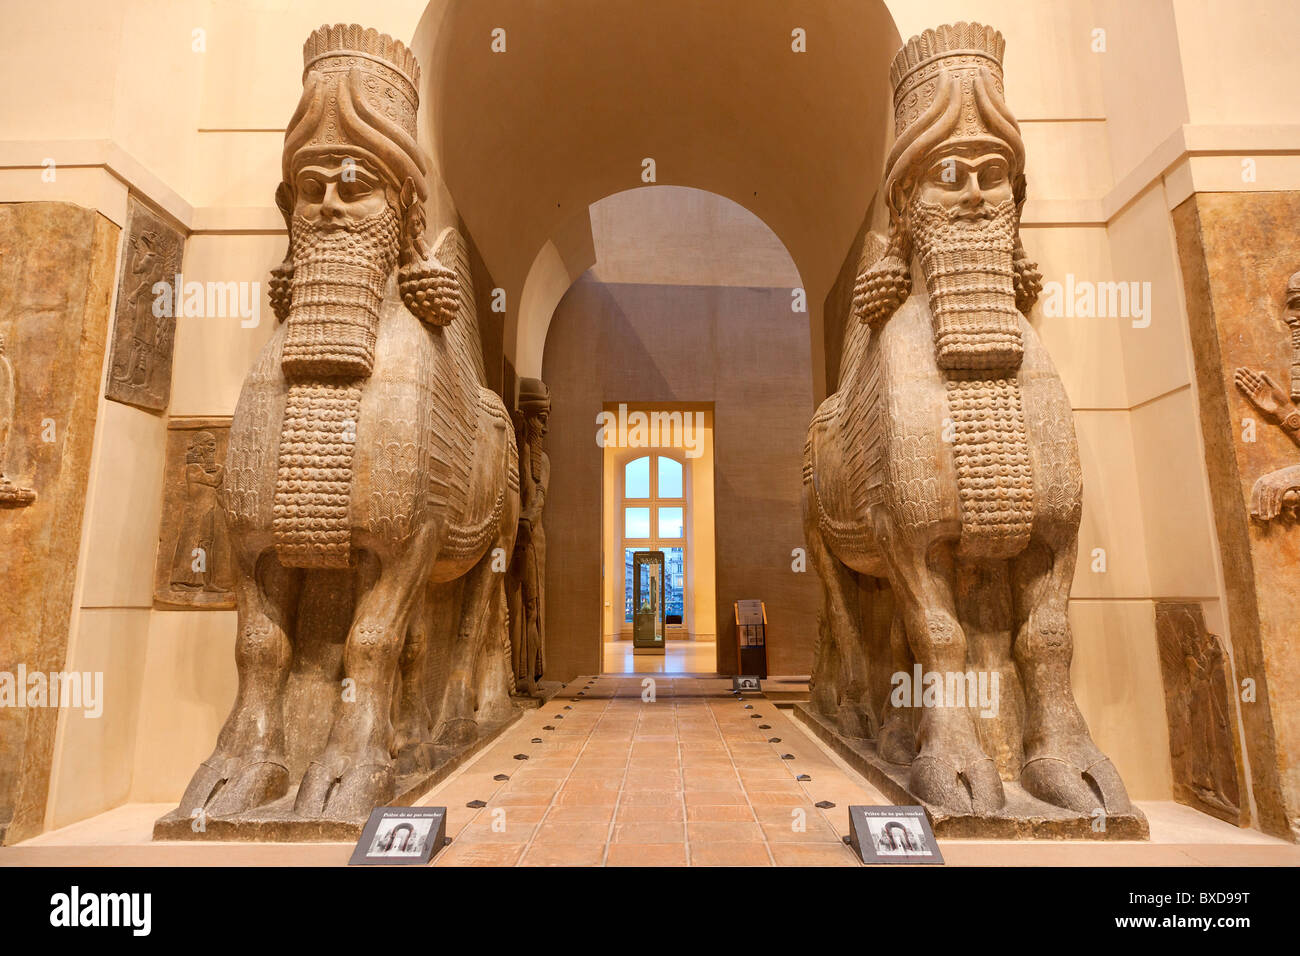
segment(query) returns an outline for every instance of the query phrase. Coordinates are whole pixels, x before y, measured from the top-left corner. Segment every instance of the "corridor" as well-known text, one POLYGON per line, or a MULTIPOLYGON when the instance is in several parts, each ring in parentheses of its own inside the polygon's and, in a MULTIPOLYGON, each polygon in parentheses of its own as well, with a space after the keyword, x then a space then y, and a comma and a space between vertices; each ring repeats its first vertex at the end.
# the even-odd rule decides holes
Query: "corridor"
POLYGON ((842 842, 849 804, 884 802, 871 788, 840 767, 768 700, 737 700, 727 679, 605 676, 575 680, 539 711, 531 712, 471 765, 420 802, 449 807, 448 832, 454 842, 434 860, 437 865, 856 865, 852 851, 842 842), (654 700, 644 700, 646 679, 653 680, 654 700))

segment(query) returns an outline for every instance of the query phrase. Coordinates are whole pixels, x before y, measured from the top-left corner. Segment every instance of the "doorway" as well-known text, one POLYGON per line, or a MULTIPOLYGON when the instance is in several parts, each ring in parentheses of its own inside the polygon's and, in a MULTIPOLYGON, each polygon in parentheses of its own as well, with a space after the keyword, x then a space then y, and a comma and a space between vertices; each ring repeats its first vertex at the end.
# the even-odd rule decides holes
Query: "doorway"
POLYGON ((602 628, 602 671, 606 673, 715 673, 716 582, 714 564, 713 416, 710 404, 637 405, 621 402, 605 404, 604 465, 602 590, 604 609, 602 628), (633 627, 637 614, 634 573, 637 553, 663 554, 662 600, 654 609, 661 616, 665 640, 660 648, 634 648, 633 627))

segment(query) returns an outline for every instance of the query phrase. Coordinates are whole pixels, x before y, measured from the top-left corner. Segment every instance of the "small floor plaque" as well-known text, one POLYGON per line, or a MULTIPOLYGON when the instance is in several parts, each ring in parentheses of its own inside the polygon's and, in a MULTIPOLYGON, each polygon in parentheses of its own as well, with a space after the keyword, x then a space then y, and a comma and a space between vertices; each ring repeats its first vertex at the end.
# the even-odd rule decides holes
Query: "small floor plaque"
POLYGON ((761 691, 761 682, 758 676, 743 675, 733 676, 733 681, 732 690, 738 692, 757 692, 761 691))
POLYGON ((446 807, 395 807, 376 807, 367 822, 348 865, 425 865, 446 844, 446 807))
POLYGON ((919 806, 850 806, 850 843, 865 864, 944 864, 924 808, 919 806))

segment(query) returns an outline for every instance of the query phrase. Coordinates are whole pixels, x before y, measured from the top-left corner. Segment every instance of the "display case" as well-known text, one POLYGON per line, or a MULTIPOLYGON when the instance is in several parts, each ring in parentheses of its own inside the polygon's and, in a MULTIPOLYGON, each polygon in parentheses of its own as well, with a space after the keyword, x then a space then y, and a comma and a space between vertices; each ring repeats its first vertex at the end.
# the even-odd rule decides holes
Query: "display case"
POLYGON ((634 649, 648 649, 663 650, 666 626, 666 605, 664 600, 665 556, 664 551, 636 551, 633 556, 633 639, 634 649))

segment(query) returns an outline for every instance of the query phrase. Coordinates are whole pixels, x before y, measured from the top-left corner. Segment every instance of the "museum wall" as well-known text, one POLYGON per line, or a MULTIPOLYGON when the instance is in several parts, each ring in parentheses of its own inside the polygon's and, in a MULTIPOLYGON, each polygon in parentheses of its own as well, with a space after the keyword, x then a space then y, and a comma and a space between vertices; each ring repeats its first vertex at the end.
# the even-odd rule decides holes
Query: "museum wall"
POLYGON ((792 262, 770 230, 739 205, 709 193, 677 186, 621 192, 593 206, 591 221, 597 264, 567 291, 550 323, 542 378, 555 384, 547 447, 554 467, 547 506, 548 672, 561 679, 599 669, 604 595, 601 576, 603 463, 596 438, 598 414, 611 404, 708 403, 712 405, 716 623, 719 671, 734 671, 734 600, 757 597, 768 603, 770 672, 805 673, 816 635, 818 588, 813 573, 792 570, 793 550, 803 547, 799 495, 803 439, 812 410, 810 362, 804 314, 792 311, 792 291, 799 283, 792 262))
MULTIPOLYGON (((1066 383, 1085 461, 1085 512, 1072 605, 1076 688, 1086 718, 1137 798, 1167 798, 1173 787, 1164 692, 1157 657, 1156 606, 1173 599, 1196 602, 1237 668, 1241 646, 1280 667, 1228 613, 1214 498, 1224 493, 1206 467, 1199 388, 1173 210, 1202 195, 1300 191, 1300 160, 1288 42, 1300 26, 1300 9, 1285 0, 1250 0, 1225 7, 1210 0, 896 1, 886 4, 902 37, 941 22, 976 18, 1005 33, 1008 101, 1021 123, 1029 161, 1023 240, 1048 280, 1150 281, 1151 322, 1048 315, 1040 302, 1033 318, 1066 383), (1105 572, 1092 571, 1097 548, 1105 550, 1105 572), (1105 53, 1093 49, 1097 28, 1105 29, 1105 53)), ((155 609, 153 598, 168 421, 229 416, 248 364, 271 330, 265 274, 284 254, 284 225, 273 204, 283 130, 301 89, 301 42, 319 23, 359 20, 402 39, 455 24, 447 2, 322 0, 311 4, 54 0, 6 11, 0 75, 17 94, 0 102, 0 202, 75 202, 125 229, 129 196, 141 198, 185 231, 186 279, 261 282, 263 322, 248 329, 232 318, 178 321, 169 409, 161 415, 99 397, 72 590, 66 668, 102 670, 108 694, 101 718, 60 712, 45 825, 62 825, 130 800, 174 800, 194 764, 206 755, 234 692, 233 611, 155 609), (55 37, 43 25, 53 16, 63 24, 55 37)), ((562 648, 570 629, 599 635, 599 458, 593 440, 595 414, 606 400, 712 401, 717 415, 718 631, 736 596, 764 596, 773 619, 773 672, 807 671, 817 599, 811 576, 790 573, 790 549, 800 545, 797 460, 809 414, 836 370, 846 293, 872 213, 868 206, 880 169, 858 168, 858 192, 799 174, 852 213, 829 254, 823 221, 805 221, 806 207, 779 205, 780 162, 752 203, 780 215, 811 300, 808 317, 790 315, 790 289, 766 278, 770 260, 752 257, 730 287, 669 271, 644 277, 605 272, 609 257, 574 285, 553 317, 543 371, 556 396, 549 453, 588 464, 554 471, 552 504, 586 516, 569 526, 548 506, 550 545, 575 563, 550 562, 554 666, 571 674, 598 668, 598 640, 562 648), (607 348, 633 357, 655 338, 673 353, 641 381, 630 366, 592 367, 607 348), (703 364, 694 314, 747 378, 703 364), (752 449, 753 420, 780 450, 752 449), (817 366, 799 379, 772 358, 817 366), (753 555, 754 565, 727 570, 731 555, 753 555), (760 546, 751 545, 756 515, 765 515, 760 546), (685 370, 709 385, 687 390, 685 370), (574 373, 572 390, 551 378, 574 373)), ((489 382, 506 384, 513 312, 492 313, 485 298, 500 281, 513 308, 539 244, 512 235, 508 211, 538 171, 526 167, 514 185, 462 162, 457 177, 496 202, 464 232, 473 245, 489 382)), ((1262 767, 1293 751, 1295 704, 1277 694, 1268 706, 1285 717, 1275 725, 1240 713, 1242 742, 1255 777, 1247 815, 1277 831, 1296 819, 1296 783, 1269 784, 1262 767)), ((826 105, 845 125, 864 115, 864 85, 825 86, 826 105)), ((435 173, 431 220, 459 221, 452 191, 435 173)), ((588 144, 574 142, 551 158, 577 182, 588 144)), ((632 261, 659 262, 664 249, 644 247, 634 231, 620 231, 632 261)), ((428 89, 440 70, 425 62, 428 115, 460 115, 428 89)), ((794 149, 814 158, 829 139, 801 135, 794 149)), ((726 184, 741 199, 753 191, 742 158, 728 157, 747 182, 726 184)), ((720 271, 711 245, 686 245, 720 271)), ((556 232, 530 213, 528 236, 556 232)), ((579 193, 548 179, 545 192, 579 193)))

